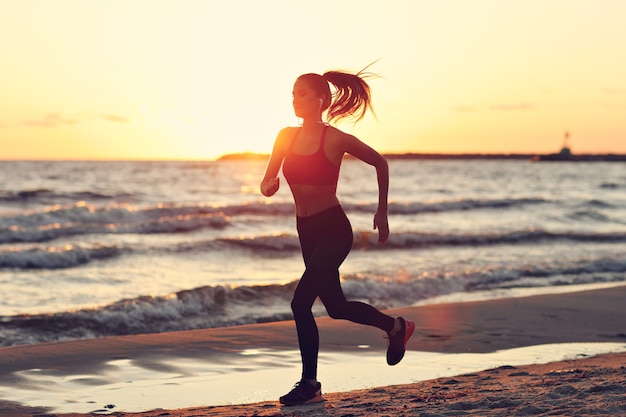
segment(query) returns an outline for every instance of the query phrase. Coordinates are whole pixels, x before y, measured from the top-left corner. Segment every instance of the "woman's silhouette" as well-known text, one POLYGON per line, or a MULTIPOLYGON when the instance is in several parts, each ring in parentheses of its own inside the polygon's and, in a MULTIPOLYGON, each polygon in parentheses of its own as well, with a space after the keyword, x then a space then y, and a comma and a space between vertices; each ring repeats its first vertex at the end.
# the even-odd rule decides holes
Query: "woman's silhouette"
POLYGON ((268 197, 274 195, 279 187, 278 173, 281 166, 294 198, 297 220, 297 229, 305 265, 305 270, 295 291, 291 305, 295 320, 303 367, 301 379, 290 392, 279 399, 283 405, 297 405, 323 401, 320 383, 316 380, 319 343, 318 329, 311 310, 316 297, 320 298, 330 316, 376 327, 386 332, 389 340, 387 362, 393 366, 403 358, 407 342, 414 330, 414 323, 401 317, 393 318, 364 303, 346 300, 340 284, 339 267, 350 251, 353 237, 351 226, 336 196, 337 182, 343 156, 346 152, 375 167, 379 190, 378 207, 373 220, 373 229, 378 229, 380 246, 386 243, 389 234, 387 207, 389 176, 385 158, 355 137, 323 122, 322 115, 325 111, 330 122, 352 116, 358 122, 371 107, 370 89, 362 72, 355 74, 338 71, 330 71, 321 75, 309 73, 298 77, 293 88, 293 106, 296 116, 303 119, 302 127, 286 127, 279 132, 260 187, 263 194, 268 197), (335 93, 331 94, 330 84, 335 88, 335 93))

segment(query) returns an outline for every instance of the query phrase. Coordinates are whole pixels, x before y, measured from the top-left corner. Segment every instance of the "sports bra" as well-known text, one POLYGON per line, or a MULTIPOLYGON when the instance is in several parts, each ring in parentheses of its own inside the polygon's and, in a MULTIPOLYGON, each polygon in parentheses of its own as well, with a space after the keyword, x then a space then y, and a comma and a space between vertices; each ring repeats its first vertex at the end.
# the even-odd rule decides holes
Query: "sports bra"
POLYGON ((293 152, 293 146, 300 130, 295 134, 286 152, 283 164, 283 173, 289 184, 302 185, 336 185, 338 180, 340 166, 334 165, 326 156, 324 150, 325 139, 328 127, 326 124, 323 129, 318 150, 314 153, 309 155, 301 155, 293 152))

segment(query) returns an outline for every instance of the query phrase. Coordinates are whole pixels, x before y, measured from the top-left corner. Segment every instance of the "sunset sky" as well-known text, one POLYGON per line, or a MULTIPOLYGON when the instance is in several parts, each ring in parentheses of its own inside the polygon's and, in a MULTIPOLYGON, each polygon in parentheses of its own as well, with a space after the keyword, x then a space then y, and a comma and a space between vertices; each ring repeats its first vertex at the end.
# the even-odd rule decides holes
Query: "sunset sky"
POLYGON ((369 116, 357 125, 343 123, 338 126, 383 152, 426 152, 541 153, 559 151, 566 130, 574 153, 626 152, 626 0, 589 0, 344 0, 295 1, 287 0, 0 0, 0 159, 211 159, 230 152, 269 152, 279 128, 298 124, 291 107, 291 91, 295 78, 302 73, 336 69, 357 70, 379 59, 370 69, 381 76, 370 81, 377 118, 369 116))

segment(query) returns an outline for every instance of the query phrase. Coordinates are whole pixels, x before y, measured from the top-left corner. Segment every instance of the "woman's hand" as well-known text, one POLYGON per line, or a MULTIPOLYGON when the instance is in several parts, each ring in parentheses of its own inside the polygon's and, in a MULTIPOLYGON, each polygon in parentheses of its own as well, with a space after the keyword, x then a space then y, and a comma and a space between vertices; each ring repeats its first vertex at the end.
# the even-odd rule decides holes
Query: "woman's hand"
POLYGON ((382 246, 387 242, 389 235, 389 229, 387 213, 386 211, 377 211, 374 217, 373 229, 378 229, 379 233, 379 238, 378 243, 382 246))
POLYGON ((269 197, 273 195, 278 191, 280 183, 279 178, 275 177, 277 178, 272 178, 266 179, 261 182, 261 187, 260 185, 261 192, 264 196, 269 197))

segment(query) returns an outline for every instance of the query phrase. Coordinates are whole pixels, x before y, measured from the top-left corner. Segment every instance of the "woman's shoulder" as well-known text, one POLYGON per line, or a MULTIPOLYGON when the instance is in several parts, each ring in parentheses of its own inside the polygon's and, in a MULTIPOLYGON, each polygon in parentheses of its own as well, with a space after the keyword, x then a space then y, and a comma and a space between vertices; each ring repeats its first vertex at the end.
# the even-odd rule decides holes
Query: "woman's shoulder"
POLYGON ((298 130, 300 128, 291 126, 288 126, 281 129, 280 130, 278 134, 279 139, 287 137, 288 138, 292 137, 298 130))
POLYGON ((353 141, 358 139, 353 135, 345 132, 333 126, 328 125, 327 137, 332 137, 332 140, 339 143, 344 143, 353 141))
POLYGON ((289 126, 282 128, 279 132, 278 136, 281 137, 286 137, 284 136, 290 137, 294 135, 299 129, 299 127, 289 126))
POLYGON ((278 134, 276 140, 276 144, 284 149, 286 149, 290 144, 298 129, 297 127, 288 126, 281 129, 278 134))

